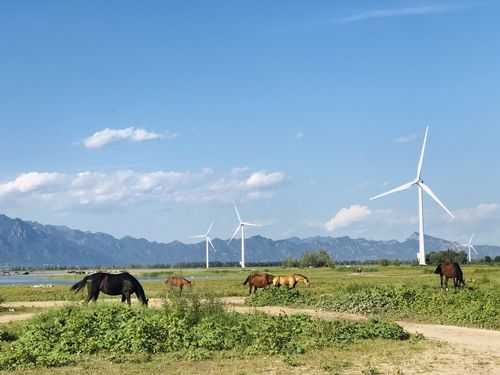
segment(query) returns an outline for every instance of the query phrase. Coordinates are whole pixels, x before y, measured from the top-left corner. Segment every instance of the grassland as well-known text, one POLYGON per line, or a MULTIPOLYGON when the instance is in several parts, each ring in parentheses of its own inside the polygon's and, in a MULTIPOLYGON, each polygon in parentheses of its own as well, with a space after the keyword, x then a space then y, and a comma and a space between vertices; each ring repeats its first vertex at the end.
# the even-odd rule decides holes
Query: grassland
MULTIPOLYGON (((201 359, 195 360, 183 357, 175 353, 160 353, 153 355, 144 352, 120 358, 98 353, 84 356, 72 365, 54 369, 37 368, 30 370, 18 370, 18 373, 37 374, 53 373, 62 374, 76 371, 83 373, 128 373, 143 374, 152 372, 171 373, 213 373, 224 374, 269 373, 300 373, 339 374, 347 373, 366 374, 386 373, 397 374, 420 372, 430 372, 436 353, 440 353, 451 362, 464 359, 456 350, 434 343, 413 339, 401 342, 394 342, 378 339, 370 339, 366 341, 353 343, 347 347, 340 346, 309 349, 306 355, 287 357, 258 353, 252 354, 252 358, 230 350, 201 359), (427 356, 429 361, 423 364, 417 359, 421 356, 427 356), (415 371, 407 372, 410 367, 415 371)), ((479 298, 475 293, 496 298, 500 290, 500 267, 481 265, 463 266, 466 281, 472 291, 440 291, 438 276, 433 274, 433 267, 418 267, 402 265, 397 266, 342 267, 319 269, 308 269, 262 268, 258 270, 283 275, 296 272, 307 275, 313 281, 310 288, 299 287, 299 295, 307 297, 297 302, 293 300, 287 305, 302 304, 314 306, 326 296, 332 297, 333 304, 325 304, 320 307, 339 311, 339 298, 369 291, 395 288, 423 290, 445 300, 432 300, 447 304, 457 296, 468 295, 470 299, 479 298)), ((172 274, 181 275, 193 279, 193 289, 185 294, 209 294, 216 297, 247 296, 249 290, 241 284, 251 270, 242 270, 231 268, 221 268, 208 270, 195 269, 161 270, 131 270, 130 272, 142 279, 148 297, 165 297, 168 291, 161 280, 172 274)), ((4 305, 17 301, 29 301, 82 300, 83 294, 74 294, 69 291, 69 286, 57 285, 52 288, 35 288, 17 285, 13 286, 0 286, 0 295, 5 301, 4 305)), ((381 311, 365 311, 360 308, 360 313, 388 320, 403 319, 429 322, 450 323, 446 315, 430 310, 413 312, 408 310, 388 309, 381 311)), ((488 373, 493 365, 496 370, 500 365, 499 358, 476 355, 475 359, 466 363, 456 371, 460 371, 469 366, 473 373, 488 373)), ((5 328, 11 331, 23 332, 22 323, 16 323, 5 328)), ((456 324, 468 326, 492 326, 487 324, 456 321, 456 324)), ((79 280, 82 276, 58 275, 49 277, 79 280)), ((340 311, 349 311, 342 303, 340 311)), ((485 301, 477 301, 479 309, 485 301)), ((494 323, 493 328, 500 328, 500 324, 494 323)), ((483 319, 489 319, 489 315, 485 315, 483 319)), ((448 307, 441 311, 449 311, 448 307)))

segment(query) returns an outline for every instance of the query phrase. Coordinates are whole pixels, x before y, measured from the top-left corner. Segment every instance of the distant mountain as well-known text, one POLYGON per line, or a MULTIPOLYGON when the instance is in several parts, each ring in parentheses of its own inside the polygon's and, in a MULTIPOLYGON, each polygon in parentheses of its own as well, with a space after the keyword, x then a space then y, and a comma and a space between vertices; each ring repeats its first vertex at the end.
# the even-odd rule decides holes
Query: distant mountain
MULTIPOLYGON (((71 265, 92 266, 96 265, 171 264, 194 262, 204 263, 204 243, 188 244, 176 241, 167 244, 129 237, 118 239, 108 234, 85 232, 62 226, 43 225, 35 222, 29 222, 0 215, 0 265, 18 266, 71 265)), ((329 252, 335 260, 362 260, 389 259, 414 260, 418 249, 418 235, 415 233, 403 242, 395 241, 377 241, 344 237, 335 238, 318 236, 302 239, 295 237, 276 241, 257 235, 246 240, 247 262, 274 262, 283 260, 289 257, 298 258, 306 251, 323 249, 329 252)), ((212 241, 218 251, 210 255, 213 261, 228 262, 238 262, 240 258, 240 241, 233 241, 229 246, 227 241, 216 239, 212 241)), ((443 250, 453 246, 452 242, 426 235, 426 249, 431 250, 443 250)), ((481 256, 489 255, 493 256, 500 255, 500 246, 476 246, 481 256)))

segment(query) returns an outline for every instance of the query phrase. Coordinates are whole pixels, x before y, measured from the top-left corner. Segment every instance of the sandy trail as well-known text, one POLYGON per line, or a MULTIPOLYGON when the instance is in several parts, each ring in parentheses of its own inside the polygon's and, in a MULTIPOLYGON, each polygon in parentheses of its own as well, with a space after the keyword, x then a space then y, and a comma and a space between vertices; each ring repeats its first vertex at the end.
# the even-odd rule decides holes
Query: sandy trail
MULTIPOLYGON (((478 353, 499 355, 500 351, 500 331, 442 325, 416 323, 404 321, 398 321, 397 323, 410 333, 415 334, 419 333, 428 339, 445 342, 454 346, 459 346, 478 353)), ((243 313, 252 313, 257 311, 273 315, 286 314, 306 314, 316 318, 328 320, 337 320, 342 319, 358 321, 367 320, 365 316, 359 315, 303 308, 292 308, 279 306, 253 307, 244 305, 244 297, 226 297, 222 299, 228 311, 233 311, 243 313)), ((34 301, 32 302, 10 302, 3 304, 11 308, 33 308, 44 309, 79 304, 83 302, 67 301, 34 301)), ((0 323, 5 323, 29 319, 33 317, 36 313, 32 312, 29 313, 8 313, 0 315, 0 323)), ((149 300, 149 305, 154 308, 160 308, 164 300, 157 298, 153 298, 149 300)))

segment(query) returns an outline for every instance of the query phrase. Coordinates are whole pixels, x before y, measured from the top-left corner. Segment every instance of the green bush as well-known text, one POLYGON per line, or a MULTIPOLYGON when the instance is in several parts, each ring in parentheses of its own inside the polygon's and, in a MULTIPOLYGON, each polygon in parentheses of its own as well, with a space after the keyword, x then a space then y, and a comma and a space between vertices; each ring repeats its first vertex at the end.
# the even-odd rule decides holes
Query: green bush
POLYGON ((252 306, 259 306, 282 305, 288 306, 291 305, 312 305, 315 301, 311 294, 306 292, 301 292, 297 289, 289 289, 285 287, 277 288, 274 287, 260 290, 256 293, 246 298, 245 303, 252 306))
POLYGON ((242 355, 264 354, 289 356, 304 353, 309 350, 334 345, 343 345, 366 339, 377 338, 396 340, 406 339, 409 335, 397 324, 374 321, 360 323, 335 321, 331 322, 316 320, 304 315, 281 316, 270 316, 262 314, 241 314, 224 312, 216 302, 202 303, 198 300, 179 300, 161 310, 134 308, 114 304, 83 307, 70 307, 46 313, 28 322, 18 339, 0 353, 0 369, 59 366, 76 362, 84 356, 99 353, 118 360, 129 357, 137 358, 158 353, 176 353, 183 358, 197 360, 209 358, 214 352, 228 351, 242 353, 242 355))
POLYGON ((410 316, 414 318, 433 321, 440 323, 456 324, 486 328, 500 328, 500 291, 493 289, 469 289, 447 292, 433 288, 425 287, 381 287, 364 287, 339 289, 335 294, 322 295, 315 306, 322 309, 353 313, 372 314, 380 314, 396 318, 410 316))

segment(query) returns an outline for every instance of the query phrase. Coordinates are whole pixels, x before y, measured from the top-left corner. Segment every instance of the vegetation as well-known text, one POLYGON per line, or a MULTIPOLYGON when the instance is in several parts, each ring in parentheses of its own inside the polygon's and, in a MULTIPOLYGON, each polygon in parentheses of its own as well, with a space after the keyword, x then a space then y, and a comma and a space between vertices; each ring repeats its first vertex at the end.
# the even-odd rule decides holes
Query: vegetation
POLYGON ((325 250, 320 250, 318 251, 313 251, 307 252, 299 259, 287 258, 283 263, 283 267, 297 267, 305 268, 334 267, 334 262, 329 253, 325 250))
POLYGON ((457 251, 449 249, 445 251, 434 252, 430 252, 426 254, 426 262, 429 264, 436 265, 445 261, 445 260, 449 260, 453 262, 456 262, 460 264, 466 264, 468 261, 468 257, 464 251, 457 251))
POLYGON ((103 304, 90 307, 70 307, 46 313, 27 323, 17 339, 0 353, 0 368, 9 370, 18 368, 59 366, 77 362, 86 356, 104 352, 111 360, 139 354, 177 353, 180 358, 195 359, 211 358, 215 352, 239 353, 243 356, 262 354, 283 356, 287 358, 314 349, 352 344, 361 340, 380 338, 390 340, 404 340, 410 336, 398 325, 376 320, 360 323, 341 321, 330 322, 313 319, 304 315, 282 316, 269 316, 261 314, 249 315, 225 312, 220 304, 211 300, 202 303, 196 296, 189 299, 179 298, 161 310, 134 308, 116 304, 103 304))
POLYGON ((286 305, 309 306, 316 308, 341 312, 364 314, 386 319, 408 319, 486 328, 500 329, 500 290, 487 288, 481 289, 468 289, 455 292, 447 292, 428 287, 390 286, 368 286, 350 285, 336 290, 335 292, 318 296, 314 296, 306 292, 301 293, 297 290, 271 289, 261 291, 255 295, 247 298, 246 303, 254 306, 277 305, 286 305))

